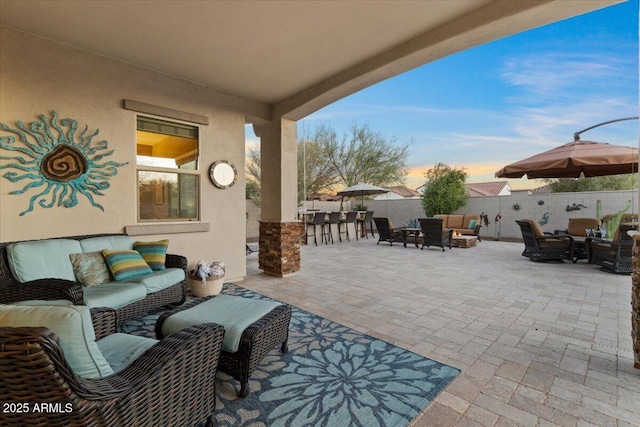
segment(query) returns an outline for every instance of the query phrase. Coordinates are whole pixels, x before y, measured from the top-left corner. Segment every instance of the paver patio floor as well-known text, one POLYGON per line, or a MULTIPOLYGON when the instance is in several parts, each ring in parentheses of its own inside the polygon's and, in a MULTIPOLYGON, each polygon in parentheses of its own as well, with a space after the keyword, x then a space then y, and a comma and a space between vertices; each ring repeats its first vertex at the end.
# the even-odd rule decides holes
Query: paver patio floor
POLYGON ((301 247, 302 266, 299 274, 286 278, 271 277, 258 269, 258 253, 247 255, 247 277, 242 286, 291 304, 459 369, 461 373, 412 424, 416 426, 623 426, 640 425, 640 370, 633 368, 630 310, 631 277, 604 273, 586 261, 557 263, 535 263, 520 255, 525 246, 521 243, 485 241, 470 249, 454 248, 443 253, 439 248, 419 250, 412 246, 390 245, 371 238, 335 244, 301 247))

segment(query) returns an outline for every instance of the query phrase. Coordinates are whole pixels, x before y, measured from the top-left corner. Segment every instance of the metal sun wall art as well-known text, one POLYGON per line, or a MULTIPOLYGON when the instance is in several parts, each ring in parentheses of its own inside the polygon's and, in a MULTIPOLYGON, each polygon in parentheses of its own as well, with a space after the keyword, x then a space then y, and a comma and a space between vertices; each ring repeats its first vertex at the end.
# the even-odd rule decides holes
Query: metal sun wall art
POLYGON ((31 196, 27 209, 20 213, 20 217, 32 211, 36 202, 43 208, 50 208, 55 205, 70 208, 78 205, 78 194, 84 195, 94 207, 104 211, 104 207, 94 200, 94 196, 103 196, 102 191, 110 187, 108 180, 117 174, 118 168, 127 164, 113 161, 99 162, 104 158, 112 155, 115 150, 108 150, 108 143, 105 139, 94 144, 92 140, 99 132, 99 128, 89 135, 87 126, 76 136, 77 121, 69 118, 58 120, 58 115, 54 110, 50 120, 43 114, 39 114, 40 121, 34 121, 27 126, 21 121, 16 121, 17 129, 12 128, 0 122, 1 129, 18 135, 19 145, 14 136, 0 136, 0 149, 16 153, 10 156, 0 156, 0 160, 9 160, 14 162, 0 165, 0 169, 15 169, 24 173, 12 171, 4 173, 3 177, 14 183, 23 180, 29 181, 22 189, 11 191, 11 195, 21 195, 34 188, 41 189, 38 193, 31 196))

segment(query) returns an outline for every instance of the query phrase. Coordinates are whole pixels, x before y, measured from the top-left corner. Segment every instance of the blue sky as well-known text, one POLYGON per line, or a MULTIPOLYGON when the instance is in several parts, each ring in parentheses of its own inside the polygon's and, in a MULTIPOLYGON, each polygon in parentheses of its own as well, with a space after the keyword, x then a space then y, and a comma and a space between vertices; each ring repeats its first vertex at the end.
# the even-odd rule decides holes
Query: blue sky
MULTIPOLYGON (((409 175, 406 181, 407 187, 416 188, 424 183, 424 172, 439 162, 466 169, 470 182, 495 181, 494 173, 505 165, 573 140, 573 132, 607 120, 638 115, 638 0, 631 1, 519 34, 455 54, 372 86, 312 114, 299 122, 299 130, 327 123, 341 135, 354 123, 367 124, 375 131, 402 144, 409 143, 409 175)), ((604 126, 584 133, 581 139, 638 147, 638 120, 604 126)), ((534 188, 541 183, 524 179, 508 180, 513 188, 534 188)))

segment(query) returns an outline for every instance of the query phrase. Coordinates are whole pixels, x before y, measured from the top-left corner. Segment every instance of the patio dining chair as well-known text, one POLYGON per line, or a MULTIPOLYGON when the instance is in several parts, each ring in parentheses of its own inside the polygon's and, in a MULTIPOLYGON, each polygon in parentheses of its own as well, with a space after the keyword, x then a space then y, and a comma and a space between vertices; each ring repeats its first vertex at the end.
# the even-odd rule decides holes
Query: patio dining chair
POLYGON ((338 237, 340 242, 342 242, 341 235, 341 217, 342 215, 340 211, 334 211, 330 213, 328 225, 328 231, 331 242, 333 245, 334 241, 332 227, 333 224, 337 227, 337 231, 338 237))
MULTIPOLYGON (((314 242, 317 247, 317 228, 320 227, 321 237, 321 242, 325 242, 327 245, 328 241, 325 224, 326 226, 326 212, 319 211, 314 213, 312 220, 306 222, 307 229, 312 226, 313 232, 314 242)), ((306 238, 307 238, 307 245, 310 235, 307 230, 306 238)))
POLYGON ((348 211, 345 218, 340 221, 345 225, 345 230, 346 236, 348 241, 350 241, 349 228, 349 224, 353 224, 354 229, 356 238, 356 240, 360 240, 358 239, 357 224, 357 218, 358 214, 357 211, 348 211))
POLYGON ((375 223, 378 231, 379 237, 378 244, 382 241, 389 242, 392 247, 394 241, 402 241, 402 227, 394 228, 390 219, 385 217, 374 217, 373 220, 375 223))
POLYGON ((364 218, 357 218, 358 229, 356 229, 356 233, 363 233, 363 236, 368 239, 367 228, 367 224, 369 225, 369 229, 371 233, 372 237, 374 237, 373 224, 374 223, 373 219, 374 211, 366 211, 364 218))

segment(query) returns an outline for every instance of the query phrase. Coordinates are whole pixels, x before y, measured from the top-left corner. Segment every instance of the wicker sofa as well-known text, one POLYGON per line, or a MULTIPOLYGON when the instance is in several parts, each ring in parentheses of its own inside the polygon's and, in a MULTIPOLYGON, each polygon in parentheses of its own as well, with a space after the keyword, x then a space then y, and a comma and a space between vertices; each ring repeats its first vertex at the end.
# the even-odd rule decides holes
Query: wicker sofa
POLYGON ((74 270, 68 255, 74 253, 84 253, 100 251, 104 249, 124 250, 131 249, 134 243, 132 238, 123 234, 99 234, 15 242, 0 243, 0 303, 7 304, 23 300, 68 300, 77 305, 86 305, 93 310, 100 307, 107 307, 115 309, 118 323, 131 318, 138 317, 163 306, 182 304, 186 298, 186 276, 187 258, 178 255, 166 254, 165 268, 148 275, 91 286, 84 286, 76 279, 74 270))
POLYGON ((433 216, 443 220, 443 229, 451 228, 454 232, 463 235, 472 235, 478 237, 478 241, 481 241, 480 237, 481 219, 479 215, 469 214, 438 214, 433 216), (471 222, 475 220, 475 224, 471 222))
POLYGON ((206 421, 208 426, 213 425, 216 399, 215 382, 224 332, 223 326, 209 323, 194 325, 160 341, 116 332, 117 328, 115 310, 103 309, 103 325, 109 325, 110 331, 105 338, 95 340, 89 309, 85 306, 56 301, 30 301, 20 305, 0 305, 0 399, 9 410, 0 411, 0 425, 77 426, 194 426, 206 421), (38 409, 46 404, 47 410, 38 409))

